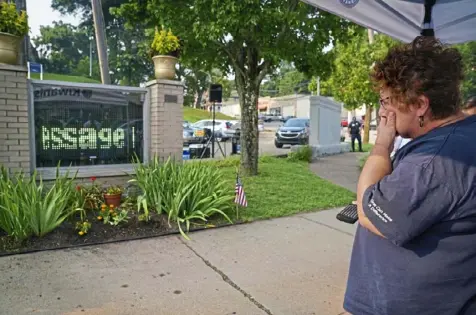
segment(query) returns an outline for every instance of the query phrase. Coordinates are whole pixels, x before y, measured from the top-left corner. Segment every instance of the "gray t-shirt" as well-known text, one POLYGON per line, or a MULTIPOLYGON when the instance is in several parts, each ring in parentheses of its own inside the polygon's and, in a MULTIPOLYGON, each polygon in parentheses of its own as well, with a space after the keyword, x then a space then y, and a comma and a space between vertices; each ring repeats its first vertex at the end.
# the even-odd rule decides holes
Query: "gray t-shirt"
POLYGON ((393 163, 393 172, 364 193, 364 211, 368 218, 386 238, 379 237, 361 226, 358 227, 354 243, 344 307, 348 312, 357 315, 465 315, 476 314, 476 115, 454 124, 436 129, 410 142, 396 153, 393 163))

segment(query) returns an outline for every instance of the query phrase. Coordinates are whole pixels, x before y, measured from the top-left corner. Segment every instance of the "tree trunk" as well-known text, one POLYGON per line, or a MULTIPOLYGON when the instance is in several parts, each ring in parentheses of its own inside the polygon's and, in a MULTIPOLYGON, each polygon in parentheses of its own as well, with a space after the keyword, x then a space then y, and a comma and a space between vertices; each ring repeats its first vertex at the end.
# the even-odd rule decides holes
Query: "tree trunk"
POLYGON ((366 104, 366 111, 364 125, 364 130, 363 143, 369 143, 370 125, 370 124, 372 117, 372 106, 366 104))
POLYGON ((244 174, 253 176, 258 174, 259 146, 258 121, 258 104, 260 88, 261 83, 264 77, 269 71, 270 65, 268 61, 260 63, 259 51, 252 43, 241 49, 236 60, 234 60, 234 65, 236 86, 239 98, 241 111, 241 169, 244 174))
POLYGON ((248 175, 258 175, 259 144, 258 123, 258 110, 257 110, 259 95, 259 86, 255 86, 252 84, 246 84, 244 87, 238 88, 238 92, 240 101, 241 113, 241 168, 244 173, 248 175))
POLYGON ((201 106, 204 92, 206 91, 204 90, 200 90, 197 92, 197 96, 196 103, 194 105, 195 108, 201 109, 201 106))

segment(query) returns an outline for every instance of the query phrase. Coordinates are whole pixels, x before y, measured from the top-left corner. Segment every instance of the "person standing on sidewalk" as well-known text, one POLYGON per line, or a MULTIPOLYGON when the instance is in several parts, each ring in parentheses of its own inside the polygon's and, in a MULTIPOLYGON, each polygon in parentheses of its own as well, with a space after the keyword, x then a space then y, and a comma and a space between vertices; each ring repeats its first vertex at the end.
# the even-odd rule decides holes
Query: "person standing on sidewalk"
POLYGON ((473 138, 476 133, 476 115, 468 116, 462 112, 460 87, 464 77, 464 68, 461 54, 457 49, 446 46, 433 37, 419 36, 412 43, 398 45, 391 48, 385 58, 375 63, 372 78, 380 92, 380 120, 375 144, 361 172, 357 187, 357 199, 358 225, 355 236, 343 309, 353 315, 476 315, 476 185, 476 143, 473 138), (411 139, 410 143, 400 149, 392 161, 390 154, 394 146, 396 135, 411 139))
POLYGON ((352 152, 355 152, 355 140, 359 141, 358 142, 359 148, 359 152, 363 152, 362 147, 361 132, 362 126, 360 122, 356 120, 356 118, 354 115, 351 122, 348 127, 351 138, 351 142, 352 152))

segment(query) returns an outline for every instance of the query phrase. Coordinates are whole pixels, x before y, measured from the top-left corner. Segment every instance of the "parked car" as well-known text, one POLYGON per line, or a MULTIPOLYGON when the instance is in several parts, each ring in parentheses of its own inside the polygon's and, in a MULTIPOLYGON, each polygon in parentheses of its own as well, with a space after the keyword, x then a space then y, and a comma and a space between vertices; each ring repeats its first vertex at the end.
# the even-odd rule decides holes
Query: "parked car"
MULTIPOLYGON (((228 129, 224 132, 226 137, 229 138, 231 138, 234 134, 238 132, 239 133, 241 129, 241 121, 239 121, 230 128, 228 129)), ((264 131, 264 126, 263 122, 258 121, 258 132, 260 132, 264 131)))
MULTIPOLYGON (((225 131, 229 129, 233 126, 233 122, 237 123, 234 119, 229 121, 225 120, 215 120, 215 124, 214 128, 215 134, 215 139, 220 142, 223 141, 227 140, 227 135, 226 137, 225 131)), ((213 120, 208 119, 206 120, 202 120, 190 125, 194 128, 206 129, 213 130, 213 120)))
POLYGON ((239 135, 241 128, 241 121, 232 126, 228 129, 224 131, 225 135, 227 138, 231 138, 236 134, 238 133, 239 135))
POLYGON ((292 118, 296 118, 297 117, 290 115, 292 116, 284 116, 281 121, 284 123, 288 120, 292 118))
POLYGON ((206 142, 205 131, 205 129, 192 127, 192 125, 186 121, 184 121, 183 124, 183 146, 188 146, 192 144, 202 144, 206 142))
POLYGON ((280 115, 266 115, 266 117, 265 115, 263 119, 264 121, 264 122, 281 121, 282 121, 283 117, 280 115))
POLYGON ((306 118, 291 118, 284 123, 281 127, 279 127, 275 135, 275 147, 281 148, 285 145, 304 145, 309 143, 310 120, 306 118))
POLYGON ((261 120, 259 120, 258 123, 258 131, 260 132, 264 131, 264 122, 261 120))

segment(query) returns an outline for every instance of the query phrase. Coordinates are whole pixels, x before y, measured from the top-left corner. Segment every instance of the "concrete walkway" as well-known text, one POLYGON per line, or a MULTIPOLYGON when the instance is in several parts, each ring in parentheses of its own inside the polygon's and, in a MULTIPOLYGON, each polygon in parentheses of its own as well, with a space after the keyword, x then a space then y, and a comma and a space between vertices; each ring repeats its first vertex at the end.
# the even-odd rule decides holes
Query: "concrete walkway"
POLYGON ((351 191, 356 192, 357 184, 360 171, 358 167, 358 163, 361 157, 362 157, 367 153, 359 153, 348 153, 332 156, 320 157, 314 162, 310 164, 311 171, 322 178, 326 179, 351 191))
POLYGON ((185 241, 176 236, 69 250, 64 250, 0 258, 0 315, 40 314, 91 315, 176 315, 279 314, 336 315, 342 312, 342 298, 344 291, 354 227, 335 221, 336 209, 238 226, 200 232, 192 234, 193 241, 185 241))
MULTIPOLYGON (((335 216, 339 209, 325 211, 231 227, 193 233, 191 242, 175 236, 76 249, 45 252, 0 258, 0 315, 40 314, 53 315, 157 315, 227 315, 232 314, 255 315, 337 315, 343 312, 342 303, 355 227, 335 220, 335 216)), ((355 191, 357 153, 324 158, 311 165, 311 169, 321 176, 355 191)))

